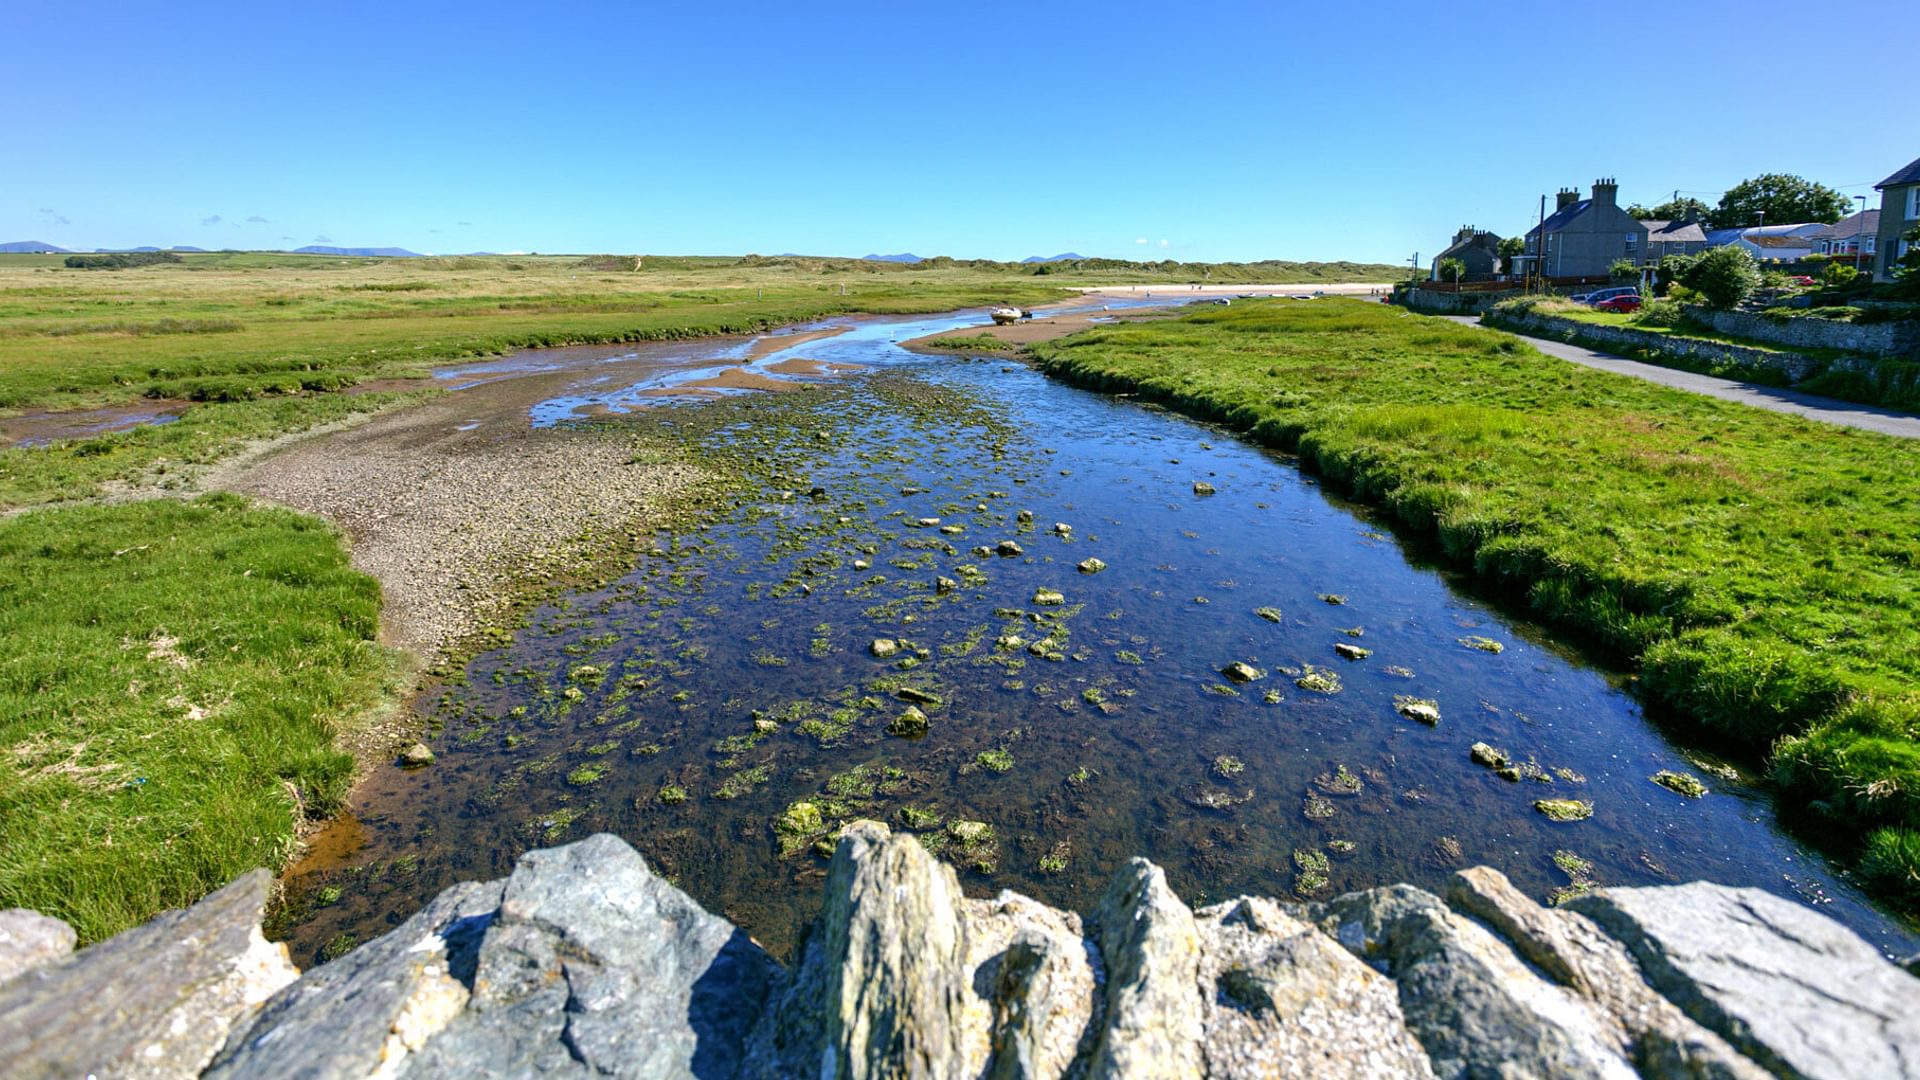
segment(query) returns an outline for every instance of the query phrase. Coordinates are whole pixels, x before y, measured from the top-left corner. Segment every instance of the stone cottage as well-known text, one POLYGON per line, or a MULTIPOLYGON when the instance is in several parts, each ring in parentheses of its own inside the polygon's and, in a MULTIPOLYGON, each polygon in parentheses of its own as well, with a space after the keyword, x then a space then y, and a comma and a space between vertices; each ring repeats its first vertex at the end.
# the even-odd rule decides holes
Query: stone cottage
POLYGON ((1580 199, 1576 190, 1563 188, 1558 194, 1554 212, 1526 235, 1526 254, 1537 257, 1547 278, 1605 277, 1614 262, 1626 258, 1638 265, 1646 260, 1650 233, 1647 224, 1633 217, 1617 204, 1618 183, 1608 178, 1595 181, 1590 198, 1580 199))
POLYGON ((1458 259, 1465 267, 1464 281, 1471 282, 1494 280, 1502 272, 1502 259, 1498 251, 1501 240, 1496 234, 1467 225, 1457 231, 1450 246, 1434 257, 1431 265, 1430 280, 1441 281, 1439 270, 1441 262, 1449 258, 1458 259))

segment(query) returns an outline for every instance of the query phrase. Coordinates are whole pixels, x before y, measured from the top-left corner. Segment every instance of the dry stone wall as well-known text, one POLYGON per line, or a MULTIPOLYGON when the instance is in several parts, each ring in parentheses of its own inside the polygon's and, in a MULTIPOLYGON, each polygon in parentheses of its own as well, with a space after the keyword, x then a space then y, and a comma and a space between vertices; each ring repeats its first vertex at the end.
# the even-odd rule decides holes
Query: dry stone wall
POLYGON ((1557 909, 1539 906, 1490 868, 1457 873, 1445 898, 1405 885, 1374 889, 1311 905, 1247 897, 1192 911, 1171 891, 1160 868, 1138 858, 1119 870, 1096 909, 1084 918, 1012 893, 977 900, 913 838, 864 821, 845 829, 829 870, 824 909, 790 968, 662 879, 624 842, 608 834, 524 856, 504 881, 455 885, 390 933, 302 976, 259 933, 268 880, 257 871, 202 902, 75 954, 62 924, 25 912, 0 913, 0 1060, 8 1077, 490 1077, 1134 1077, 1920 1077, 1920 981, 1822 914, 1763 892, 1710 885, 1599 890, 1557 909))

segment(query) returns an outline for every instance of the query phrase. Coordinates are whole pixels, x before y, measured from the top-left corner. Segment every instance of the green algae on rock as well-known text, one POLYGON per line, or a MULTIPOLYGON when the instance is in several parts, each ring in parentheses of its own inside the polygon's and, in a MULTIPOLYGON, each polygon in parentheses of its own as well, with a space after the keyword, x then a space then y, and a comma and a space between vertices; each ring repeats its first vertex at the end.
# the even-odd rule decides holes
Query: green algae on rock
POLYGON ((1698 778, 1686 773, 1669 770, 1660 770, 1648 778, 1653 782, 1688 798, 1701 798, 1709 791, 1698 778))
POLYGON ((1571 799, 1541 799, 1534 802, 1534 809, 1554 821, 1567 822, 1584 820, 1592 816, 1593 805, 1590 801, 1571 799))

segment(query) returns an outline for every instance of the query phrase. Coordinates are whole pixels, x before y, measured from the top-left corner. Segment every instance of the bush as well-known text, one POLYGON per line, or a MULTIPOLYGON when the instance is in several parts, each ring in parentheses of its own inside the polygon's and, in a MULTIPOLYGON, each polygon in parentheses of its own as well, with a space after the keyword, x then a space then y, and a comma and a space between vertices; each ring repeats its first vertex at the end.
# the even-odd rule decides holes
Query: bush
POLYGON ((1674 327, 1680 325, 1685 319, 1683 305, 1676 300, 1664 299, 1647 302, 1638 312, 1634 321, 1640 324, 1653 327, 1674 327))
POLYGON ((1829 263, 1824 269, 1822 277, 1825 283, 1831 286, 1845 286, 1854 282, 1859 276, 1859 271, 1853 266, 1841 263, 1829 263))
POLYGON ((1466 272, 1466 268, 1463 261, 1457 258, 1448 257, 1439 261, 1437 272, 1441 281, 1457 283, 1464 279, 1466 272))
POLYGON ((1680 254, 1670 254, 1662 257, 1658 265, 1656 275, 1656 294, 1666 295, 1675 284, 1684 281, 1687 274, 1699 257, 1680 254))
POLYGON ((1640 274, 1640 270, 1637 264, 1631 259, 1623 258, 1614 261, 1609 267, 1608 273, 1610 278, 1617 282, 1626 282, 1638 280, 1640 274))
POLYGON ((1760 274, 1752 257, 1744 249, 1731 245, 1711 249, 1697 258, 1684 277, 1683 284, 1699 293, 1709 306, 1723 310, 1732 309, 1751 296, 1760 284, 1760 274))
POLYGON ((153 252, 134 252, 92 255, 73 255, 63 260, 66 268, 81 269, 119 269, 171 263, 178 263, 183 261, 179 255, 166 251, 153 252))
POLYGON ((1891 827, 1877 830, 1870 835, 1859 863, 1860 875, 1878 891, 1901 899, 1908 904, 1920 904, 1920 833, 1910 829, 1891 827))

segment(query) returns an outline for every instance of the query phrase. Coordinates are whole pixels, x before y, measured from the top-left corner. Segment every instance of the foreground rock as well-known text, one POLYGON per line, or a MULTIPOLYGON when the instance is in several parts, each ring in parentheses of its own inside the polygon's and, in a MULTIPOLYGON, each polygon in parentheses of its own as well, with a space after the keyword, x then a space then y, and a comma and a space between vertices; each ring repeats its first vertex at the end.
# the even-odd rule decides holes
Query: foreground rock
POLYGON ((299 978, 257 927, 268 879, 258 871, 199 904, 69 957, 55 922, 0 912, 0 983, 0 1056, 6 1076, 417 1077, 525 1076, 718 1077, 1611 1077, 1920 1076, 1920 982, 1822 914, 1767 894, 1708 885, 1595 891, 1567 908, 1543 908, 1486 867, 1456 874, 1446 900, 1410 886, 1379 887, 1310 906, 1248 896, 1193 912, 1145 859, 1121 867, 1089 921, 1009 892, 989 900, 966 898, 955 873, 911 837, 865 821, 845 828, 828 871, 824 907, 790 970, 656 875, 630 846, 608 834, 524 856, 505 881, 457 884, 387 935, 299 978))

